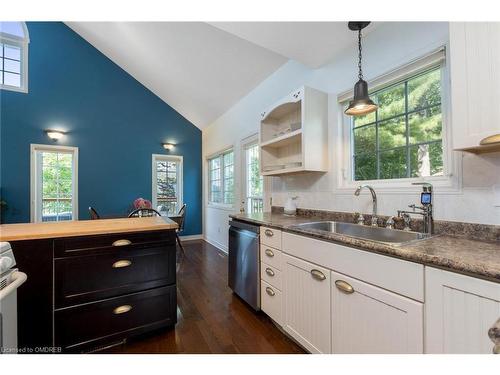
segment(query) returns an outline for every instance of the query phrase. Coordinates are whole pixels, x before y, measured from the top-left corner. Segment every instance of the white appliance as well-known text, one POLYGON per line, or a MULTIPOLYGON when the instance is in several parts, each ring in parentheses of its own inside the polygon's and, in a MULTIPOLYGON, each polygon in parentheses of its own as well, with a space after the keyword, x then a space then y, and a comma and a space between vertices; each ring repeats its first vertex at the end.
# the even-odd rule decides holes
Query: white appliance
POLYGON ((27 275, 14 268, 16 262, 9 242, 0 242, 0 353, 17 353, 17 288, 23 284, 27 279, 27 275))

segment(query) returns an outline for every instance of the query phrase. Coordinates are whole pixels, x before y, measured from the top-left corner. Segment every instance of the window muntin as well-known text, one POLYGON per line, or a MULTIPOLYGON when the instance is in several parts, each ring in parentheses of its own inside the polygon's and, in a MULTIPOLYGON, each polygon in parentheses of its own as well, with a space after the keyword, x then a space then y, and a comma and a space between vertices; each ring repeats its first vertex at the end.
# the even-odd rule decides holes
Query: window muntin
POLYGON ((233 150, 230 150, 208 159, 209 198, 209 203, 215 204, 232 205, 234 204, 234 154, 233 150))
POLYGON ((60 148, 48 146, 32 146, 33 159, 34 166, 32 186, 33 191, 32 196, 32 221, 36 222, 57 221, 77 220, 77 205, 76 198, 77 184, 76 168, 77 158, 75 148, 60 148))
POLYGON ((27 69, 28 47, 29 39, 27 33, 27 29, 24 23, 18 22, 0 22, 0 88, 16 91, 27 91, 27 69))
POLYGON ((438 66, 391 85, 383 89, 371 93, 371 97, 378 103, 379 109, 375 112, 364 116, 352 118, 351 123, 352 160, 353 164, 352 177, 354 181, 367 180, 390 179, 435 176, 443 176, 443 164, 441 90, 441 82, 442 68, 438 66))
POLYGON ((177 214, 183 204, 182 197, 183 184, 182 177, 182 157, 177 156, 153 155, 153 207, 163 216, 168 216, 177 214))
POLYGON ((258 142, 249 146, 245 149, 246 169, 246 196, 247 194, 246 203, 246 209, 248 213, 263 212, 263 178, 260 173, 259 152, 259 147, 258 142))

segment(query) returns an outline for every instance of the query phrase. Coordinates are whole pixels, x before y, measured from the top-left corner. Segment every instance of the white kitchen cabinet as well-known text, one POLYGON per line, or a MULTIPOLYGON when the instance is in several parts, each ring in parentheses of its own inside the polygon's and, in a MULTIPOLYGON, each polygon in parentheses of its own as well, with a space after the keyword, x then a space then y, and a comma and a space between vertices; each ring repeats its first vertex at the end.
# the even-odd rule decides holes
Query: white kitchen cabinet
POLYGON ((464 150, 475 152, 500 151, 500 107, 498 103, 500 96, 500 28, 499 22, 450 22, 450 70, 452 115, 451 120, 453 139, 453 148, 457 150, 464 150), (480 146, 480 142, 484 139, 498 135, 496 143, 489 146, 480 146))
POLYGON ((339 354, 414 354, 423 353, 423 304, 341 274, 331 271, 332 329, 332 353, 339 354))
POLYGON ((487 281, 426 266, 425 274, 426 280, 426 304, 425 308, 426 320, 426 338, 425 343, 426 353, 458 353, 492 353, 493 344, 488 337, 488 330, 500 316, 500 284, 487 281))
POLYGON ((289 94, 261 114, 260 136, 261 164, 261 175, 278 175, 302 171, 317 171, 326 172, 328 168, 328 94, 308 87, 302 87, 289 94))
POLYGON ((331 353, 331 319, 330 288, 330 271, 321 267, 294 257, 283 254, 283 263, 284 269, 282 277, 283 289, 284 324, 283 329, 308 350, 313 353, 331 353))

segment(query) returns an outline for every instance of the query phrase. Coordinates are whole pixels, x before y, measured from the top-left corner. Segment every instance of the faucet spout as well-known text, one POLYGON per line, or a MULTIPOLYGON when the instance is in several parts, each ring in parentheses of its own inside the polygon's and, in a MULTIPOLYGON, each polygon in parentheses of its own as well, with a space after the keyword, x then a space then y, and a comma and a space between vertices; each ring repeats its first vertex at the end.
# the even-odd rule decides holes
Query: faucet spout
POLYGON ((370 192, 372 196, 372 206, 373 204, 372 217, 371 222, 372 226, 378 226, 377 207, 377 198, 375 190, 369 185, 365 184, 359 186, 354 193, 355 196, 359 196, 361 192, 364 188, 369 189, 370 192))

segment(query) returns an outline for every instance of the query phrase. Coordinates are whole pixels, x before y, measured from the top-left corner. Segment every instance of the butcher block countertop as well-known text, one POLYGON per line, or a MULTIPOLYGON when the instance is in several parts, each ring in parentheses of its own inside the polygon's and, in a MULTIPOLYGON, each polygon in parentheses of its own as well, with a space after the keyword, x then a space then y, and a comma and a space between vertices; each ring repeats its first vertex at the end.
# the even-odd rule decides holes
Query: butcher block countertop
POLYGON ((166 217, 142 217, 138 218, 130 218, 108 219, 52 222, 11 224, 4 224, 0 225, 0 241, 10 241, 53 238, 68 237, 117 233, 139 232, 159 230, 173 230, 178 228, 178 224, 166 217))

